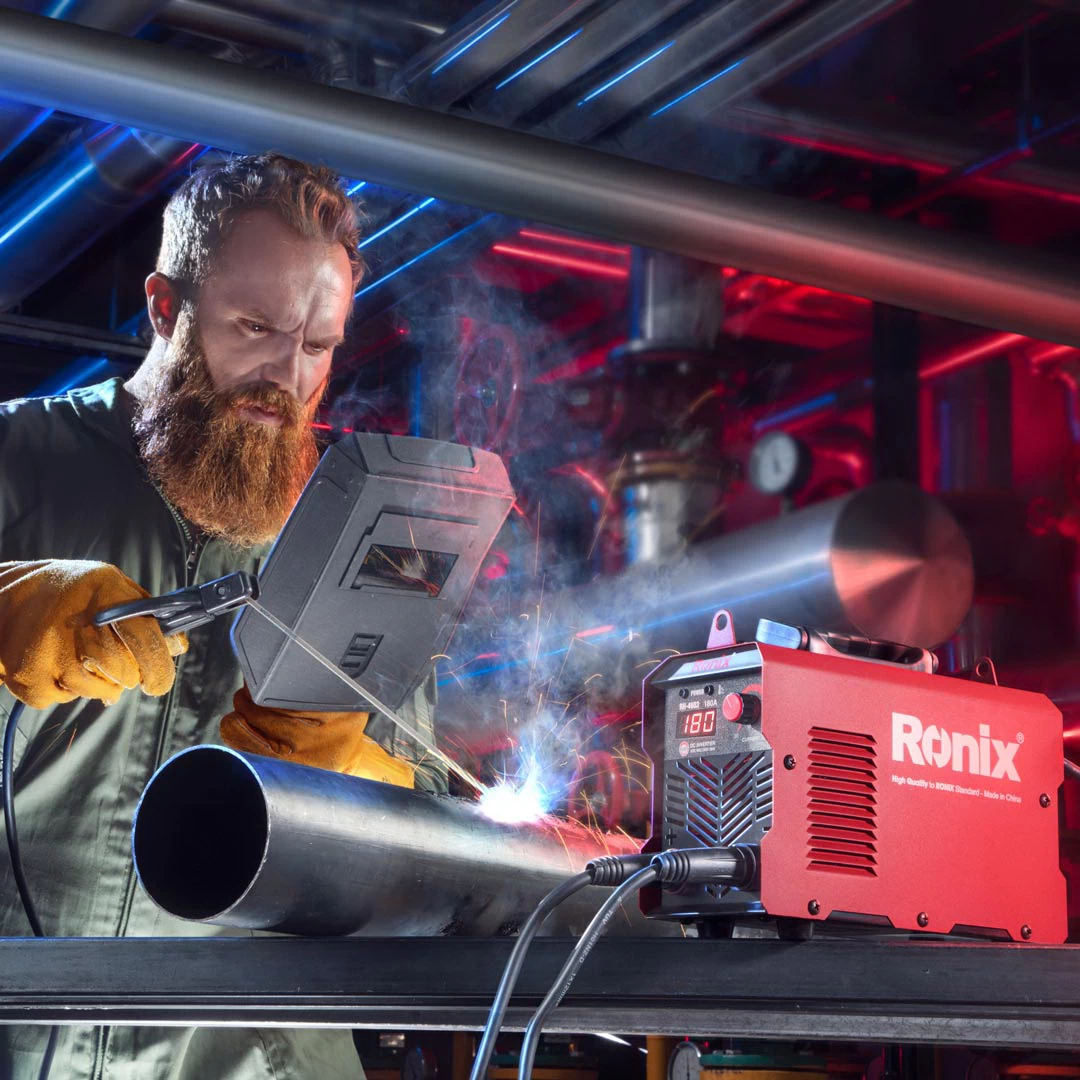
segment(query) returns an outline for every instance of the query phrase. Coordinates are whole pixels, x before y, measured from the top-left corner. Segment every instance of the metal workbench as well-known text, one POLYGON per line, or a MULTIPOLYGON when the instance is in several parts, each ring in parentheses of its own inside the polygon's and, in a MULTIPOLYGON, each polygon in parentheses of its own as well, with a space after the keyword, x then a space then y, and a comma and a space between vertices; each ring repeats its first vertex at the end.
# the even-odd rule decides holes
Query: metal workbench
MULTIPOLYGON (((1080 1047, 1080 948, 877 940, 788 942, 761 940, 622 939, 601 940, 551 1024, 549 1030, 827 1039, 1023 1047, 1080 1047)), ((311 939, 266 937, 199 939, 0 939, 0 1022, 318 1026, 413 1029, 479 1029, 512 943, 505 939, 311 939)), ((506 1027, 521 1030, 569 951, 567 940, 542 939, 533 944, 506 1027)))

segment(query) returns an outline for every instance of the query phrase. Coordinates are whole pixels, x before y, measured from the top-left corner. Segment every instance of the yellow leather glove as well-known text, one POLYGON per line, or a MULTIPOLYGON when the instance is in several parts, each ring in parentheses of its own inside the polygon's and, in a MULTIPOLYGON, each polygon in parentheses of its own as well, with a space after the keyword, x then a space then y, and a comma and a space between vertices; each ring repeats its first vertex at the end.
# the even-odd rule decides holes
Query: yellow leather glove
POLYGON ((172 687, 175 677, 173 657, 187 651, 187 638, 181 634, 166 639, 153 617, 139 617, 101 628, 93 626, 93 615, 108 607, 144 598, 149 595, 112 564, 74 559, 0 563, 0 682, 29 707, 42 708, 87 696, 114 705, 124 690, 140 686, 148 695, 161 696, 172 687))
POLYGON ((364 733, 369 716, 367 712, 297 712, 256 705, 245 684, 234 696, 234 710, 221 721, 221 736, 226 745, 234 749, 410 788, 414 786, 414 768, 410 763, 389 754, 377 743, 364 733))

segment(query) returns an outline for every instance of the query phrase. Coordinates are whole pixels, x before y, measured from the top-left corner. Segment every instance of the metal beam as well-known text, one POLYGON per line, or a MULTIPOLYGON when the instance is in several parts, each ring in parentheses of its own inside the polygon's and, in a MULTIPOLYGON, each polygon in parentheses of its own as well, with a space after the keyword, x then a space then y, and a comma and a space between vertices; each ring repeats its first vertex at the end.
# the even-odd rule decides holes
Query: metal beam
MULTIPOLYGON (((554 1031, 592 1031, 781 1039, 802 1038, 1056 1048, 1080 1048, 1080 948, 819 939, 801 943, 755 940, 622 939, 599 942, 548 1027, 554 1031)), ((508 939, 424 938, 372 939, 221 938, 201 939, 84 939, 0 939, 0 1023, 258 1025, 475 1029, 481 1027, 512 942, 508 939)), ((531 947, 505 1027, 521 1030, 568 954, 569 941, 542 938, 531 947)))
POLYGON ((693 0, 651 0, 649 4, 617 3, 597 13, 575 32, 570 30, 567 36, 536 50, 536 55, 531 56, 523 49, 520 58, 521 63, 508 73, 500 83, 479 92, 472 105, 485 119, 500 122, 510 122, 530 111, 550 96, 559 92, 633 43, 657 26, 679 14, 693 0))
MULTIPOLYGON (((659 102, 653 113, 642 122, 655 124, 662 115, 668 120, 694 123, 738 99, 779 81, 824 52, 906 6, 911 0, 832 0, 803 19, 782 30, 742 57, 733 61, 724 69, 693 81, 665 102, 659 102)), ((673 139, 676 146, 685 136, 686 128, 681 126, 675 131, 657 130, 656 135, 664 146, 673 139)))
POLYGON ((736 187, 578 147, 343 90, 284 79, 274 74, 15 12, 0 9, 0 95, 239 151, 260 151, 270 146, 333 166, 342 173, 511 215, 714 261, 935 314, 1069 344, 1080 344, 1080 263, 1044 253, 941 233, 795 198, 736 187))
POLYGON ((479 19, 471 18, 441 38, 417 57, 394 80, 393 89, 415 104, 434 109, 445 109, 491 78, 495 73, 518 58, 522 53, 573 22, 580 22, 599 1, 590 0, 504 0, 499 4, 487 8, 479 19))
POLYGON ((550 128, 557 137, 576 142, 586 142, 607 128, 619 122, 646 102, 677 87, 689 71, 694 72, 722 57, 727 57, 778 21, 804 5, 807 0, 731 0, 682 27, 667 41, 653 42, 602 78, 578 100, 570 103, 550 121, 550 128))
POLYGON ((0 314, 0 339, 46 347, 54 350, 81 353, 91 352, 95 354, 140 362, 146 356, 147 346, 134 337, 97 329, 10 314, 0 314))

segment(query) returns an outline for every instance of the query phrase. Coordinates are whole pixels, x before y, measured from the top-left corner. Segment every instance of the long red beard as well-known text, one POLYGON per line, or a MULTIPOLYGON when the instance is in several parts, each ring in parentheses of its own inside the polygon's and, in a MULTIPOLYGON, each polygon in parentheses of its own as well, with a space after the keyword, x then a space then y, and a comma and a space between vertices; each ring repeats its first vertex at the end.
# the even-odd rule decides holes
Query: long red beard
POLYGON ((220 392, 213 386, 195 324, 183 317, 176 328, 181 340, 174 342, 174 360, 161 365, 138 409, 133 429, 146 467, 167 498, 196 526, 236 547, 251 547, 275 539, 319 460, 318 448, 310 425, 325 389, 325 382, 305 405, 286 392, 267 383, 251 384, 220 392), (247 405, 278 412, 284 422, 277 428, 241 419, 238 407, 247 405))

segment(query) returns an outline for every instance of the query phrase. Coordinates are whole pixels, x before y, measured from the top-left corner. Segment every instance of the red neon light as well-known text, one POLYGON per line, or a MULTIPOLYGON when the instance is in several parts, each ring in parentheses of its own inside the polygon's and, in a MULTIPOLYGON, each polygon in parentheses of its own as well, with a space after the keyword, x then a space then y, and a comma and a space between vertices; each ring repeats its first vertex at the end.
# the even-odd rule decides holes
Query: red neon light
POLYGON ((533 383, 540 385, 553 383, 564 379, 577 377, 597 368, 604 366, 612 349, 623 342, 624 338, 616 338, 597 348, 583 354, 553 368, 535 378, 533 383))
MULTIPOLYGON (((314 430, 329 431, 334 430, 330 424, 314 422, 310 425, 314 430)), ((353 433, 355 429, 350 427, 338 429, 343 433, 353 433)))
POLYGON ((601 626, 577 632, 574 638, 582 639, 613 631, 615 628, 613 624, 601 626))
POLYGON ((921 380, 929 380, 970 365, 1004 350, 1031 341, 1027 337, 1013 333, 1001 333, 989 335, 974 344, 965 344, 952 351, 931 359, 919 368, 919 376, 921 380))
POLYGON ((624 257, 629 257, 630 250, 628 246, 611 245, 593 241, 582 240, 578 238, 543 232, 526 228, 519 231, 520 237, 569 246, 579 247, 584 250, 624 257))
POLYGON ((629 276, 628 268, 599 263, 573 257, 554 254, 500 243, 492 246, 491 251, 496 253, 514 256, 548 265, 603 277, 624 280, 629 276))

